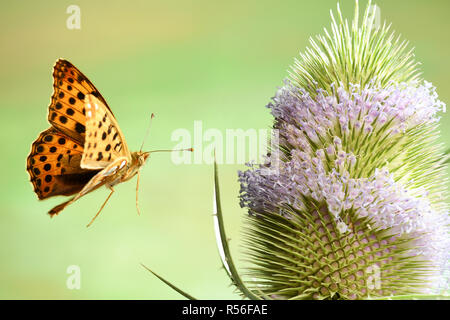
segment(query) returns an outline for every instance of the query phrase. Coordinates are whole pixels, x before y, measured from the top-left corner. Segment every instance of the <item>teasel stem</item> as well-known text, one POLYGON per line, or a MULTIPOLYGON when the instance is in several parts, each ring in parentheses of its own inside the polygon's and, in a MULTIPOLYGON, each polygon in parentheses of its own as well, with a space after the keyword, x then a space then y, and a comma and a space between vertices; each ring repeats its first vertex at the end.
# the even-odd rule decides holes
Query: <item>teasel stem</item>
MULTIPOLYGON (((241 293, 245 297, 252 300, 260 300, 266 298, 263 294, 259 296, 247 288, 241 278, 234 264, 231 254, 226 235, 222 211, 220 199, 219 180, 216 160, 215 158, 214 165, 214 212, 213 216, 214 222, 214 227, 216 238, 218 248, 223 267, 232 282, 241 293)), ((143 264, 140 265, 167 285, 180 294, 190 300, 197 300, 196 298, 176 286, 143 264)))
POLYGON ((223 217, 220 199, 219 180, 216 159, 214 159, 214 207, 215 211, 213 215, 214 223, 214 228, 216 236, 216 240, 219 252, 223 267, 232 282, 247 299, 256 300, 266 299, 262 293, 260 296, 256 294, 251 290, 247 288, 240 276, 236 268, 232 258, 228 242, 228 239, 226 235, 223 217))

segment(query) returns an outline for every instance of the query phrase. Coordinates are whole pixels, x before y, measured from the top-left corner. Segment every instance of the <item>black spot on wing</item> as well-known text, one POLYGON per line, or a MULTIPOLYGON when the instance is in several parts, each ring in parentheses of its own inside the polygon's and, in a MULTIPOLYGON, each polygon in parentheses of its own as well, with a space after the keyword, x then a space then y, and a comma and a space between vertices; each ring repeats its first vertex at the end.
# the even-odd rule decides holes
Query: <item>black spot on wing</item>
POLYGON ((84 125, 80 123, 77 122, 75 126, 75 128, 76 132, 80 134, 85 133, 86 129, 84 125))

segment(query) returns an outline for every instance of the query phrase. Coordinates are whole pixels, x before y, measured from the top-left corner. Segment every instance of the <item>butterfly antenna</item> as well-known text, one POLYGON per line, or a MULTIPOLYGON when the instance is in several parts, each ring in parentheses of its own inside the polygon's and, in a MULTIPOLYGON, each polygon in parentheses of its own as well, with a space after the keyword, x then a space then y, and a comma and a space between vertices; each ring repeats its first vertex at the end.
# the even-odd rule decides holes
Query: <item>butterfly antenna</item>
POLYGON ((141 147, 139 151, 140 152, 142 152, 143 147, 146 140, 149 134, 152 121, 152 120, 155 116, 153 112, 151 115, 150 121, 145 134, 141 147))
POLYGON ((162 152, 171 152, 184 151, 188 151, 192 152, 195 150, 192 148, 187 148, 183 149, 168 149, 152 150, 147 153, 162 152))

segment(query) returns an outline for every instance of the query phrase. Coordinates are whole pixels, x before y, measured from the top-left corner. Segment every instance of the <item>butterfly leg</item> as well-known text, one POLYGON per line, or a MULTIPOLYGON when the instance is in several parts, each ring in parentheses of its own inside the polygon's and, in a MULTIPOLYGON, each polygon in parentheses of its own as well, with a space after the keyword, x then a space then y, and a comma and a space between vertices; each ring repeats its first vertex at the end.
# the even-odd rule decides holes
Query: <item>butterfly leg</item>
POLYGON ((67 201, 64 202, 56 206, 47 213, 50 215, 50 217, 54 217, 55 216, 61 211, 68 205, 73 202, 75 197, 73 197, 67 201))
POLYGON ((97 176, 94 176, 78 194, 66 201, 56 206, 48 212, 51 217, 53 217, 63 210, 67 206, 79 199, 79 198, 92 191, 98 188, 104 184, 103 176, 101 174, 100 176, 96 175, 97 176))
POLYGON ((139 185, 140 173, 138 170, 137 177, 136 193, 136 206, 138 214, 139 216, 140 214, 140 213, 138 201, 138 193, 139 185))
POLYGON ((113 193, 114 193, 114 189, 111 187, 108 188, 112 191, 110 193, 103 204, 100 209, 97 213, 92 219, 88 225, 85 227, 89 227, 94 221, 100 213, 110 198, 113 193))

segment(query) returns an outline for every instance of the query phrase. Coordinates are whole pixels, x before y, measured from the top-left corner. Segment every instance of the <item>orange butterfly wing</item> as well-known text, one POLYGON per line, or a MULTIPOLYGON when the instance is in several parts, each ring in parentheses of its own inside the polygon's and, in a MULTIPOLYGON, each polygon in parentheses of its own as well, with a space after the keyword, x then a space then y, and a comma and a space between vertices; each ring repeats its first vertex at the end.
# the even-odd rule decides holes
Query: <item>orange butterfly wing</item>
POLYGON ((55 64, 53 73, 54 83, 53 82, 54 91, 51 99, 51 103, 49 107, 48 120, 53 126, 84 145, 84 141, 86 128, 85 103, 85 99, 88 94, 96 96, 108 109, 112 113, 105 100, 94 86, 85 75, 69 62, 60 58, 55 64))
POLYGON ((48 129, 42 132, 34 143, 27 159, 27 169, 36 194, 40 200, 59 195, 69 196, 74 194, 72 198, 58 205, 49 211, 50 216, 56 215, 68 205, 88 193, 102 186, 108 181, 115 181, 114 175, 127 164, 131 161, 131 155, 113 114, 106 102, 94 85, 74 66, 66 60, 59 59, 54 66, 53 76, 54 80, 53 84, 54 90, 48 112, 48 120, 52 126, 48 129), (91 104, 97 108, 98 112, 90 110, 91 104), (85 146, 90 154, 84 153, 85 146), (100 125, 105 127, 100 131, 100 125), (90 136, 86 138, 86 131, 90 136))
POLYGON ((112 113, 105 100, 87 77, 67 60, 59 59, 54 66, 53 75, 53 84, 54 90, 48 112, 48 120, 52 127, 42 132, 34 143, 27 159, 27 169, 35 192, 41 200, 58 195, 71 195, 80 191, 99 170, 82 169, 80 164, 84 149, 86 125, 85 106, 84 100, 87 95, 92 94, 102 101, 108 110, 112 113))
POLYGON ((40 134, 37 140, 32 144, 32 148, 27 160, 27 169, 31 179, 30 179, 36 193, 41 200, 58 195, 63 195, 68 196, 79 192, 83 187, 99 170, 89 170, 81 169, 80 164, 83 152, 83 146, 66 135, 54 128, 49 128, 40 134))

